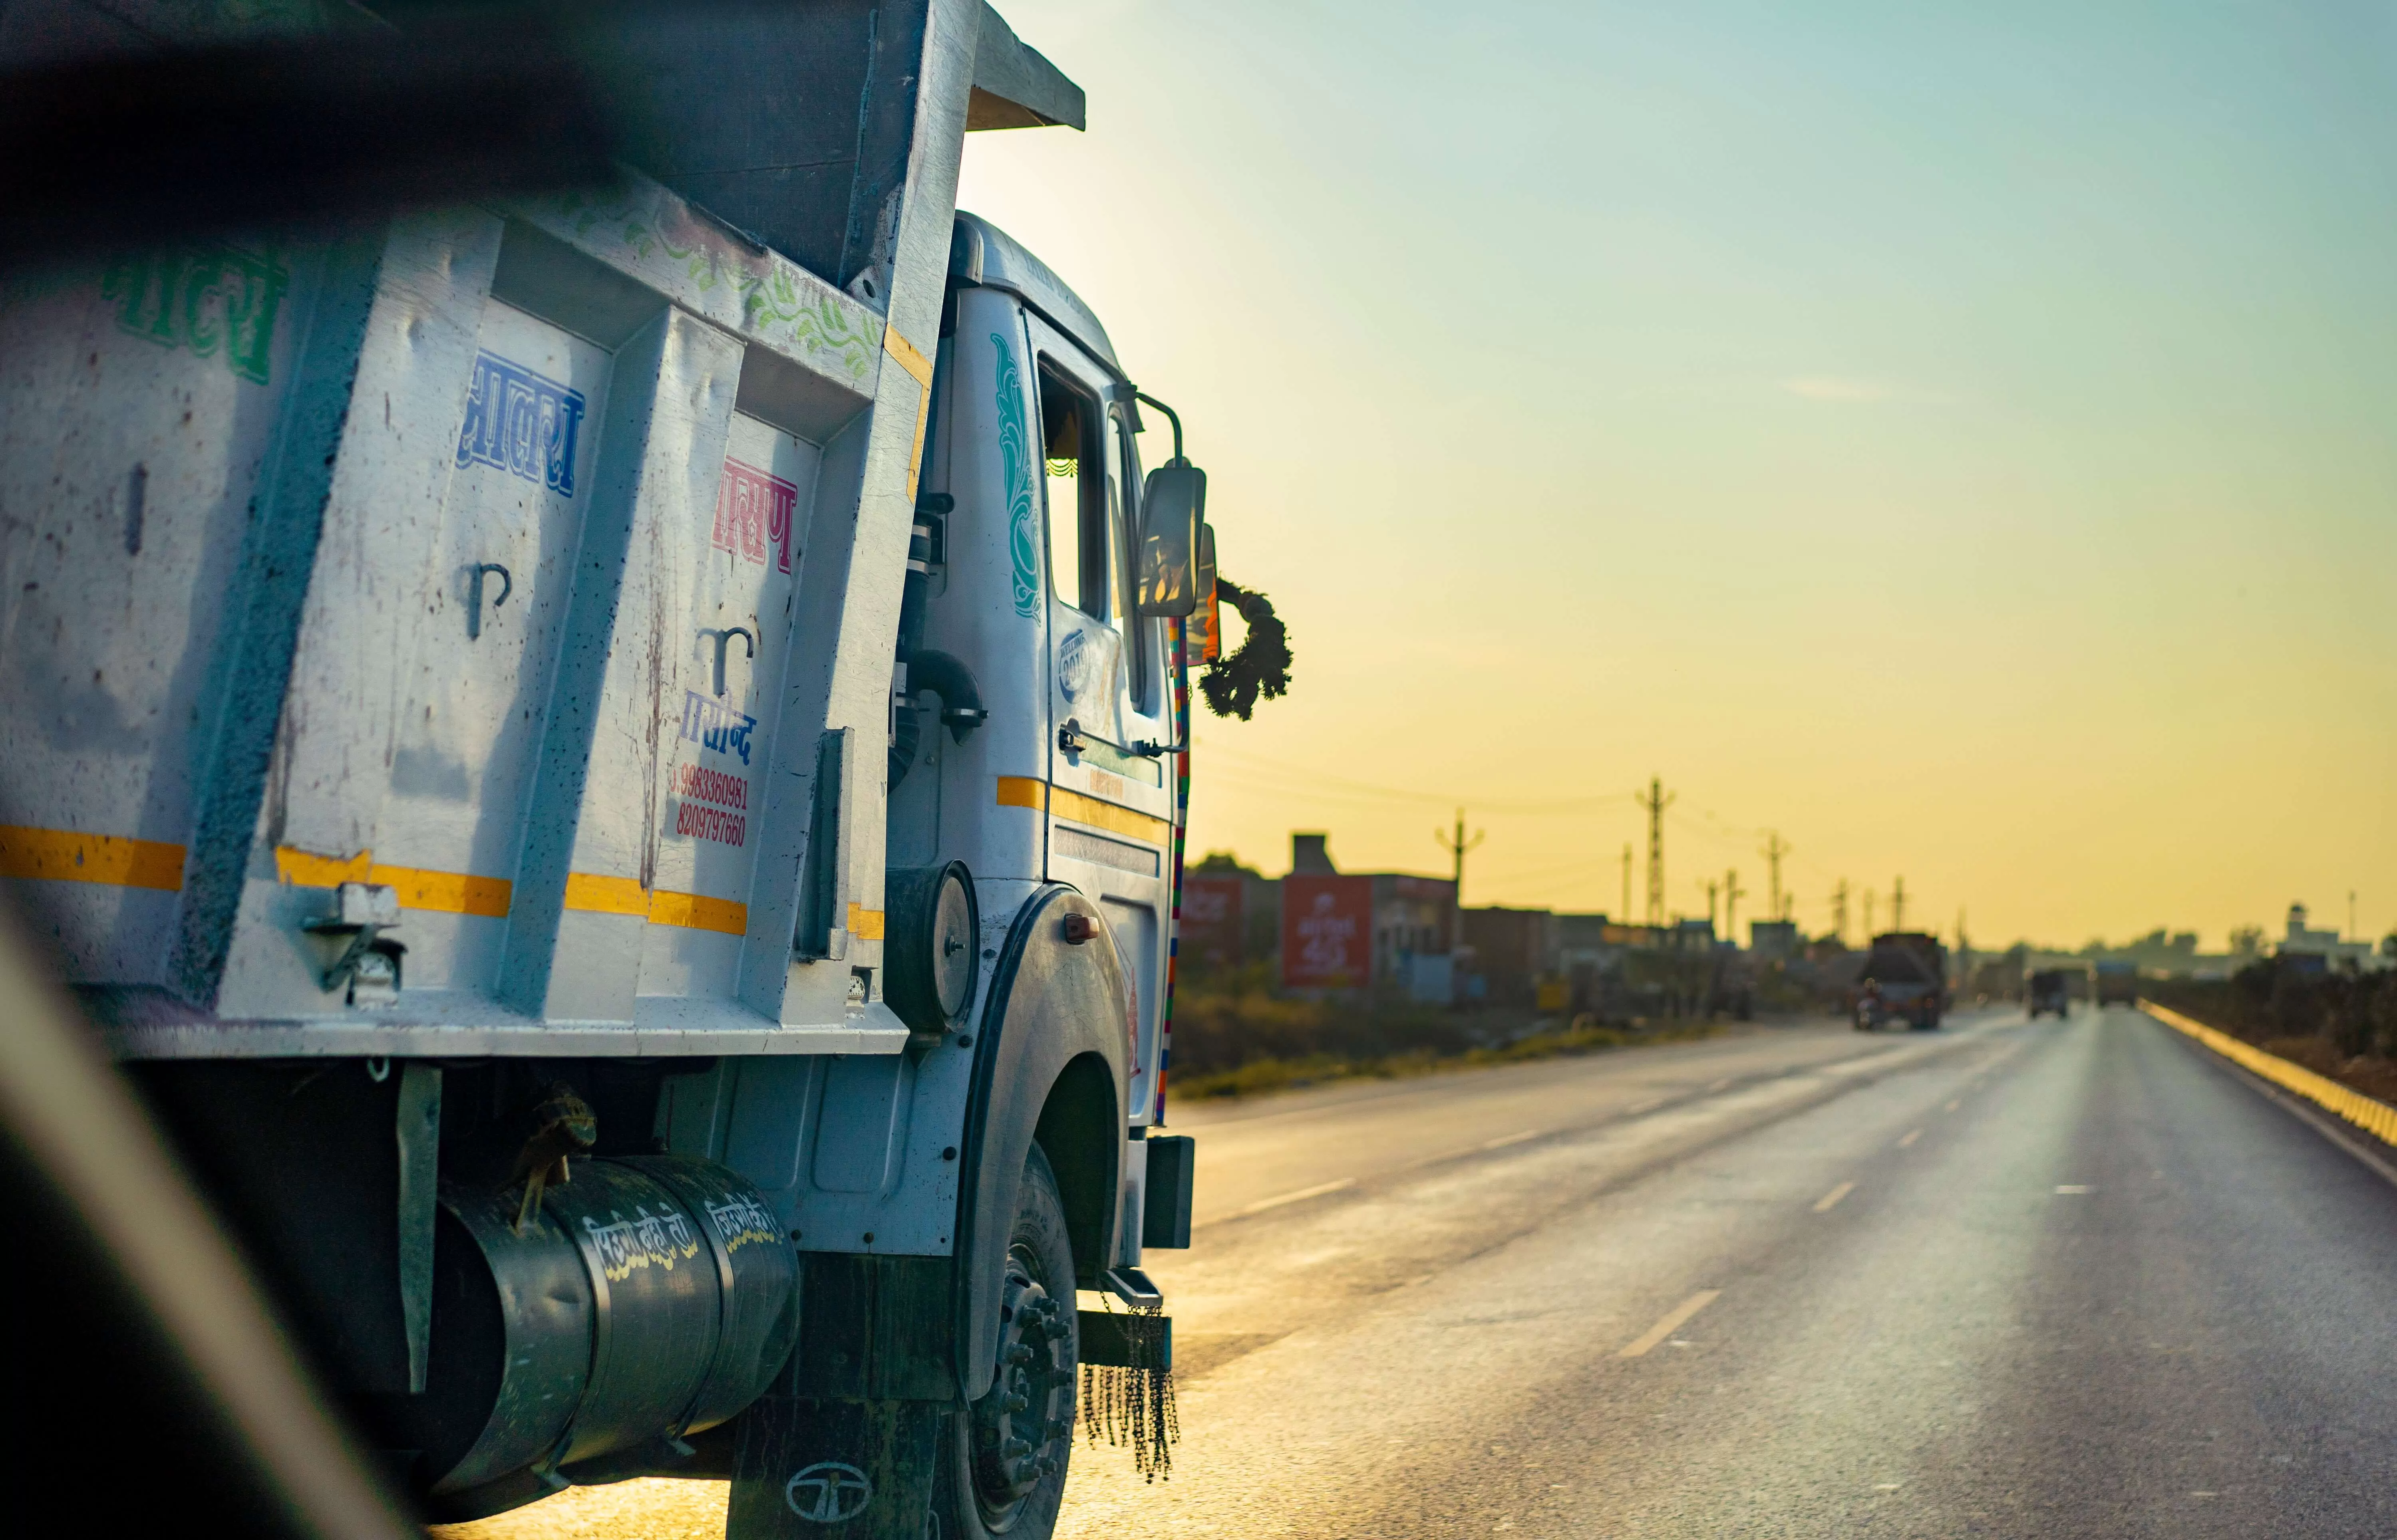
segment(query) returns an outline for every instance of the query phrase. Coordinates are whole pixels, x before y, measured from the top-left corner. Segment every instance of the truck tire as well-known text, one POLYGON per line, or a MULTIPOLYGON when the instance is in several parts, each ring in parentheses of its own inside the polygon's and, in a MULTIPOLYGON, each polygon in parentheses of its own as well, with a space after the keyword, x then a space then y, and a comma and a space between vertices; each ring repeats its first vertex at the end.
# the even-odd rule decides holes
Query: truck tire
POLYGON ((944 1540, 1045 1540, 1054 1530, 1073 1445, 1078 1356, 1074 1264, 1064 1207, 1046 1155, 1035 1142, 1025 1162, 1006 1261, 997 1379, 983 1398, 957 1410, 937 1532, 944 1540))

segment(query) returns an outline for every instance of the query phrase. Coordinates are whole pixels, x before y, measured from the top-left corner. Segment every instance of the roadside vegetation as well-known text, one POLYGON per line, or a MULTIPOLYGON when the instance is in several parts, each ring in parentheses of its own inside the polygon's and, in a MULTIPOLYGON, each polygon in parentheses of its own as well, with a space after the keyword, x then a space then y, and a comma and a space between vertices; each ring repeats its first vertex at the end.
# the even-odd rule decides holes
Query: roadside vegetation
POLYGON ((1180 982, 1174 1003, 1169 1095, 1183 1100, 1241 1096, 1352 1079, 1386 1079, 1711 1036, 1723 1029, 1710 1020, 1604 1022, 1592 1014, 1570 1018, 1506 1008, 1454 1009, 1392 998, 1303 998, 1280 994, 1270 987, 1266 964, 1195 975, 1180 982))
POLYGON ((2156 980, 2145 982, 2141 990, 2150 999, 2258 1047, 2323 1074, 2381 1101, 2397 1104, 2397 972, 2306 974, 2265 959, 2242 969, 2227 981, 2156 980))

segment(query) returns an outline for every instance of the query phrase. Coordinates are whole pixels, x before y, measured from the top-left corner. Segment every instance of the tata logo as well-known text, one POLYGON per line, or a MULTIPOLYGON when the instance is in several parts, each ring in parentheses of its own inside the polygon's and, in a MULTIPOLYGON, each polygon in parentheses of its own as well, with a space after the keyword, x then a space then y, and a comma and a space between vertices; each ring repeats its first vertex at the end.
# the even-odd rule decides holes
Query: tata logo
POLYGON ((1089 684, 1091 668, 1091 651, 1087 635, 1082 630, 1078 629, 1065 634, 1060 641, 1058 648, 1058 683, 1060 691, 1068 702, 1075 701, 1089 684))
POLYGON ((841 1522, 861 1513, 873 1500, 873 1487, 864 1473, 854 1466, 835 1462, 820 1462, 798 1470, 785 1485, 785 1503, 803 1520, 826 1524, 841 1522))

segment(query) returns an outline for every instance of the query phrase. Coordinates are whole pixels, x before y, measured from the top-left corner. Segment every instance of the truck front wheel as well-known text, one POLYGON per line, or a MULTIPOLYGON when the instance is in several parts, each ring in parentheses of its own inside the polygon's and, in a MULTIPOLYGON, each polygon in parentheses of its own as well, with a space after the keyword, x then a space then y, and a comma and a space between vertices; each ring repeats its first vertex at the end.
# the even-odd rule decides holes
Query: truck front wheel
POLYGON ((964 1540, 1048 1540, 1055 1526, 1072 1450, 1078 1345, 1073 1260, 1064 1210, 1048 1161, 1037 1143, 1029 1151, 1013 1222, 1001 1299, 998 1373, 990 1391, 955 1415, 944 1525, 937 1533, 964 1540))

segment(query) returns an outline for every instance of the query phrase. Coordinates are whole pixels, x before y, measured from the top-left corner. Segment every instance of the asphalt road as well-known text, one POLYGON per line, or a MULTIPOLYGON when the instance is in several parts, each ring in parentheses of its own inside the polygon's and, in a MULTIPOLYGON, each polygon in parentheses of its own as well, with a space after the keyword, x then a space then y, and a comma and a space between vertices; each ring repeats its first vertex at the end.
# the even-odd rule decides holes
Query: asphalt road
MULTIPOLYGON (((1176 1127, 1198 1136, 1200 1204, 1192 1251, 1149 1255, 1175 1316, 1182 1441, 1171 1482, 1143 1485, 1119 1451, 1079 1451, 1063 1533, 1074 1536, 2024 1536, 2397 1535, 2397 1188, 2162 1025, 2122 1010, 2028 1026, 2015 1014, 1966 1013, 1942 1032, 1861 1038, 1836 1024, 1182 1111, 1176 1127)), ((474 1532, 655 1537, 703 1533, 721 1517, 721 1487, 651 1481, 569 1494, 474 1532)))

